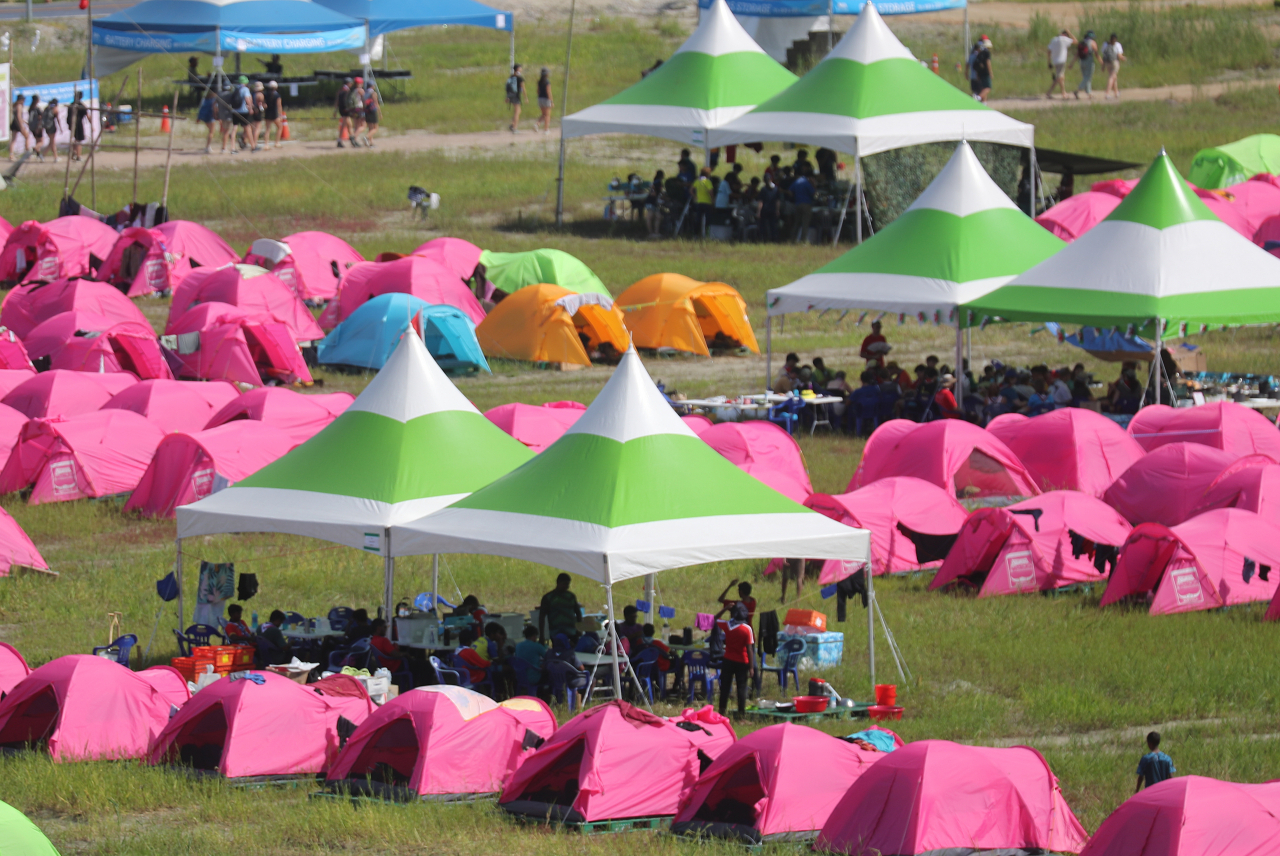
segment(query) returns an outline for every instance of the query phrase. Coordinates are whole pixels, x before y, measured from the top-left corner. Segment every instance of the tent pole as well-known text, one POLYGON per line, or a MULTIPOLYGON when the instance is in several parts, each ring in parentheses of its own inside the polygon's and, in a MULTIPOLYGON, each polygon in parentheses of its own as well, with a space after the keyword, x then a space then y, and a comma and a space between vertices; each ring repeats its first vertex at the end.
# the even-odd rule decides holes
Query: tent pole
POLYGON ((620 644, 616 631, 616 623, 611 579, 608 556, 606 554, 604 561, 606 599, 609 625, 609 635, 612 642, 612 652, 611 667, 615 698, 621 701, 620 670, 618 655, 620 644))
POLYGON ((161 205, 165 210, 166 219, 168 219, 167 204, 167 200, 170 182, 171 160, 173 139, 177 121, 176 112, 178 104, 179 91, 175 89, 172 112, 173 116, 170 127, 167 144, 164 180, 161 205))
POLYGON ((862 213, 863 197, 862 174, 860 163, 860 158, 857 141, 855 139, 855 153, 854 162, 855 178, 857 185, 857 196, 858 202, 855 216, 856 224, 856 237, 855 244, 859 246, 862 242, 862 213))
POLYGON ((854 182, 851 181, 844 205, 841 210, 838 224, 833 237, 833 241, 832 245, 833 249, 837 247, 839 239, 847 213, 847 210, 851 200, 854 188, 854 182))
POLYGON ((972 366, 972 327, 965 327, 965 356, 971 368, 972 366))
POLYGON ((136 205, 138 200, 138 161, 140 142, 140 124, 142 109, 142 70, 140 65, 137 70, 137 109, 132 113, 135 125, 135 142, 133 184, 133 204, 136 205))
POLYGON ((215 43, 214 66, 210 82, 212 85, 216 86, 218 92, 222 92, 221 80, 223 75, 222 62, 220 25, 215 28, 215 43))
POLYGON ((963 403, 961 399, 963 377, 964 351, 964 329, 961 323, 957 308, 956 327, 955 352, 956 361, 954 369, 956 384, 954 392, 958 404, 963 411, 963 403))
POLYGON ((770 390, 772 378, 771 370, 772 348, 772 314, 766 314, 766 375, 764 387, 766 391, 770 390))
POLYGON ((1163 366, 1162 353, 1163 319, 1157 318, 1155 322, 1156 335, 1155 340, 1154 398, 1154 404, 1160 404, 1162 397, 1162 384, 1163 366))
MULTIPOLYGON (((515 43, 514 20, 514 15, 512 15, 510 37, 509 60, 509 65, 513 67, 515 62, 515 43)), ((385 55, 385 43, 384 45, 384 57, 385 55)))
POLYGON ((650 607, 649 612, 649 623, 653 624, 655 628, 655 636, 657 627, 656 600, 656 574, 646 574, 644 580, 644 596, 650 607))
POLYGON ((176 580, 178 588, 177 602, 178 622, 178 629, 180 633, 185 629, 184 624, 183 567, 182 537, 177 537, 175 540, 176 561, 175 562, 176 580))
POLYGON ((563 124, 567 109, 574 15, 576 7, 576 0, 571 0, 570 16, 569 20, 563 85, 562 89, 560 138, 555 219, 558 228, 563 226, 565 162, 566 148, 566 141, 563 124))
POLYGON ((438 587, 439 589, 439 554, 433 554, 432 559, 432 598, 433 596, 432 611, 440 617, 438 587))
POLYGON ((868 596, 868 647, 869 667, 872 689, 872 697, 874 698, 876 680, 875 673, 875 625, 874 621, 875 605, 875 596, 873 580, 873 566, 869 563, 865 566, 866 578, 866 585, 868 596))
POLYGON ((384 616, 390 625, 392 613, 394 596, 394 581, 395 567, 394 558, 391 553, 391 536, 389 527, 384 530, 384 547, 385 551, 384 562, 384 616))

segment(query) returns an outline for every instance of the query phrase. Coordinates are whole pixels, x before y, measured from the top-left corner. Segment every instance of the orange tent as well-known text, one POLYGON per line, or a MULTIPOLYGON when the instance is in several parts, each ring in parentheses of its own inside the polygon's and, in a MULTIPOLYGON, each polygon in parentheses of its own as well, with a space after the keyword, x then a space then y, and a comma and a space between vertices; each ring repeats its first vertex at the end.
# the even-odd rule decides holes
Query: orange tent
POLYGON ((523 288, 503 299, 475 329, 476 336, 486 356, 568 365, 591 366, 591 361, 579 335, 586 334, 593 350, 607 343, 620 355, 628 349, 629 341, 622 314, 607 297, 593 293, 578 294, 556 285, 538 284, 523 288))
POLYGON ((757 354, 759 347, 747 315, 746 303, 734 288, 721 282, 700 282, 679 274, 662 273, 649 276, 635 283, 618 296, 616 303, 625 314, 625 321, 637 347, 650 349, 667 348, 710 356, 709 345, 715 344, 718 333, 722 342, 745 346, 757 354))

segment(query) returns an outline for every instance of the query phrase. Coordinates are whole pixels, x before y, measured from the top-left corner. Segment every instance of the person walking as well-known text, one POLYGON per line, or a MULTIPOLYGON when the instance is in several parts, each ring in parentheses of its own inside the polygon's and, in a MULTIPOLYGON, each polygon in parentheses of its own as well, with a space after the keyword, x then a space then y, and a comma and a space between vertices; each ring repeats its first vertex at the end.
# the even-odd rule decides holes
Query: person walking
POLYGON ((35 143, 28 122, 28 115, 25 96, 20 94, 14 100, 10 123, 11 139, 9 150, 9 161, 15 160, 15 154, 11 143, 19 138, 23 139, 26 151, 31 152, 35 150, 35 143))
MULTIPOLYGON (((214 133, 215 124, 218 120, 218 109, 216 97, 212 89, 206 88, 197 113, 197 121, 205 125, 207 129, 206 145, 204 154, 212 154, 211 146, 214 133)), ((224 142, 223 150, 225 154, 225 142, 224 142)))
POLYGON ((266 108, 265 97, 265 87, 261 81, 254 81, 251 90, 252 94, 250 118, 253 139, 250 145, 251 154, 265 147, 262 139, 266 108))
POLYGON ((344 148, 343 140, 349 136, 350 125, 347 115, 347 103, 353 82, 352 78, 344 78, 343 85, 339 89, 335 97, 333 116, 339 117, 337 147, 344 148))
POLYGON ((68 107, 67 116, 67 124, 71 132, 71 159, 78 162, 81 158, 82 147, 86 137, 86 131, 85 124, 89 116, 89 110, 83 99, 83 93, 79 90, 75 90, 73 103, 68 107))
POLYGON ((543 66, 537 84, 537 99, 541 114, 539 122, 535 123, 535 131, 540 122, 543 127, 543 133, 549 133, 551 117, 551 111, 554 106, 550 88, 549 69, 543 66))
POLYGON ((1090 30, 1076 43, 1076 52, 1074 60, 1079 62, 1082 77, 1079 85, 1075 91, 1075 98, 1079 101, 1081 92, 1086 93, 1091 101, 1092 97, 1092 80, 1095 69, 1095 61, 1099 59, 1099 51, 1094 32, 1090 30))
MULTIPOLYGON (((252 148, 252 124, 251 117, 253 106, 253 96, 248 86, 248 76, 241 75, 233 89, 231 103, 233 114, 233 125, 240 130, 245 148, 252 148)), ((233 141, 232 151, 236 152, 240 146, 238 141, 233 141)))
POLYGON ((1104 100, 1109 100, 1113 91, 1117 101, 1120 98, 1117 79, 1120 65, 1126 58, 1121 44, 1116 33, 1112 33, 1106 43, 1101 47, 1100 56, 1107 75, 1107 82, 1104 100))
POLYGON ((41 163, 44 159, 42 149, 45 132, 43 110, 40 106, 40 97, 33 92, 27 112, 27 124, 32 139, 31 150, 41 163))
POLYGON ((348 117, 350 124, 350 140, 352 147, 359 147, 359 135, 364 132, 364 103, 365 97, 364 80, 360 77, 356 77, 353 82, 353 86, 348 97, 348 117))
POLYGON ((1060 34, 1051 39, 1047 47, 1048 65, 1051 72, 1051 83, 1046 93, 1046 98, 1051 99, 1055 87, 1059 88, 1063 99, 1066 97, 1065 82, 1065 75, 1070 50, 1077 42, 1068 29, 1063 29, 1060 34))
POLYGON ((47 151, 52 153, 54 163, 58 163, 58 156, 56 142, 56 136, 61 129, 62 125, 57 109, 59 101, 55 98, 49 101, 42 113, 42 123, 48 142, 48 147, 47 151))
POLYGON ((220 154, 227 154, 229 149, 231 154, 236 154, 237 150, 235 142, 235 113, 231 106, 234 95, 234 89, 226 88, 220 94, 218 99, 219 105, 216 109, 220 124, 221 141, 222 145, 220 154))
POLYGON ((380 95, 376 85, 371 85, 365 89, 364 110, 364 118, 366 131, 365 138, 365 145, 374 148, 373 137, 378 131, 380 122, 380 95))
POLYGON ((1144 786, 1149 788, 1163 781, 1170 779, 1176 771, 1170 756, 1159 750, 1162 735, 1153 731, 1147 735, 1146 741, 1148 753, 1142 756, 1137 767, 1137 775, 1135 793, 1139 792, 1144 786))
POLYGON ((517 133, 521 112, 522 105, 526 99, 525 81, 522 75, 522 65, 517 63, 513 65, 512 73, 508 78, 505 85, 505 96, 507 104, 512 107, 512 121, 508 129, 513 133, 517 133))
POLYGON ((992 42, 987 36, 983 35, 978 44, 978 48, 972 63, 974 79, 971 83, 971 88, 977 100, 985 103, 992 88, 992 42))
POLYGON ((271 146, 271 132, 274 127, 276 140, 274 145, 275 149, 281 147, 282 123, 284 116, 282 105, 282 97, 279 91, 277 81, 271 80, 266 85, 264 96, 264 121, 265 133, 264 140, 267 147, 271 146))

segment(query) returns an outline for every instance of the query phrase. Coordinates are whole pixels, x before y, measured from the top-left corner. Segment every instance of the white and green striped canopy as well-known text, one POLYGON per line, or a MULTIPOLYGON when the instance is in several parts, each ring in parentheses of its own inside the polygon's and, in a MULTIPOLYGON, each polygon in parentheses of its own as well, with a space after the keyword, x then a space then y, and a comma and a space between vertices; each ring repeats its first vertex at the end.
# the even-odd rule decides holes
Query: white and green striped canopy
POLYGON ((632 348, 590 407, 566 434, 528 463, 443 510, 391 530, 394 554, 477 553, 524 559, 589 577, 607 584, 672 568, 722 560, 798 556, 866 561, 870 534, 842 525, 787 498, 737 468, 704 443, 680 420, 658 391, 632 348))
POLYGON ((871 309, 897 313, 940 315, 946 319, 958 305, 982 296, 1061 250, 1066 244, 1025 215, 989 177, 966 142, 961 142, 946 166, 916 200, 896 221, 831 263, 793 283, 766 292, 769 315, 829 309, 871 309))
POLYGON ((723 0, 716 0, 704 13, 697 29, 663 65, 632 86, 601 103, 564 118, 563 133, 567 138, 604 133, 629 133, 660 137, 686 144, 704 145, 706 131, 737 117, 794 83, 797 78, 765 53, 743 29, 723 0))
POLYGON ((819 64, 792 86, 739 118, 710 132, 710 146, 760 141, 797 141, 864 156, 888 150, 925 143, 966 139, 1029 147, 1033 144, 1033 126, 1010 118, 971 98, 923 66, 889 29, 871 2, 865 3, 852 28, 819 64))
POLYGON ((1137 185, 1106 219, 1050 258, 967 306, 975 320, 984 316, 1014 320, 1052 320, 1103 326, 1135 324, 1142 328, 1159 317, 1169 324, 1240 324, 1280 322, 1280 261, 1221 222, 1187 185, 1163 150, 1137 185))
POLYGON ((237 532, 277 532, 317 538, 385 555, 385 530, 397 523, 413 520, 445 506, 498 478, 533 457, 529 449, 496 427, 471 404, 438 367, 417 335, 410 329, 375 378, 348 409, 321 432, 280 459, 234 485, 197 502, 176 509, 178 537, 237 532))

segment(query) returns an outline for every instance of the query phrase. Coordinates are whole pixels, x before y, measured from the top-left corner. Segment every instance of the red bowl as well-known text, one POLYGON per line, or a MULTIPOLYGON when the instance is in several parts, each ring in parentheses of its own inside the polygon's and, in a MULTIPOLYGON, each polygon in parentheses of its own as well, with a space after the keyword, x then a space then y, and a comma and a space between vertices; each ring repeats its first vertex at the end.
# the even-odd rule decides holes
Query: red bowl
POLYGON ((799 696, 792 699, 795 705, 795 712, 800 713, 809 713, 824 712, 827 708, 829 701, 829 696, 799 696))
POLYGON ((867 709, 868 716, 873 720, 881 721, 884 720, 901 720, 905 708, 899 706, 873 705, 867 709))

